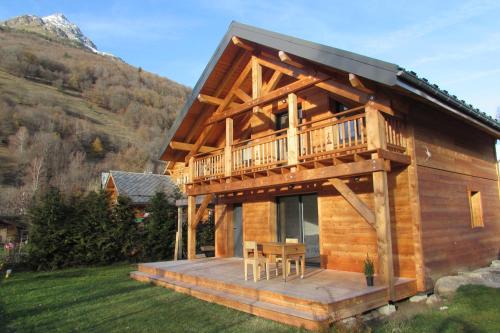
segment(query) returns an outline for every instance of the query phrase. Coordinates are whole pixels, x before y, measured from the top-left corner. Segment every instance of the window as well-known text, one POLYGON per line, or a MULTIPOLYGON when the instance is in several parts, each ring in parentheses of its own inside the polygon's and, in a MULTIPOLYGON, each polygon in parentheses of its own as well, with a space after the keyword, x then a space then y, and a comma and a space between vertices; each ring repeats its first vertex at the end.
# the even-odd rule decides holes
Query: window
POLYGON ((333 112, 333 114, 342 112, 348 110, 348 107, 334 99, 330 97, 329 98, 329 109, 332 114, 333 112))
POLYGON ((473 228, 477 228, 484 227, 483 215, 482 208, 481 197, 481 193, 478 191, 470 191, 470 189, 468 193, 469 197, 469 200, 471 216, 471 227, 473 228))

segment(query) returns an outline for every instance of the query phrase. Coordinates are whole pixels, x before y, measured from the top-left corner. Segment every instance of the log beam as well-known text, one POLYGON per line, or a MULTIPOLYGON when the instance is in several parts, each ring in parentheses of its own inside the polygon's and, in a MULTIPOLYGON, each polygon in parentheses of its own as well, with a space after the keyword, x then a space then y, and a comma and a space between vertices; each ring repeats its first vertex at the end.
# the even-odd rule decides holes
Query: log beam
POLYGON ((375 215, 372 211, 342 180, 338 178, 334 178, 329 180, 329 181, 334 187, 344 198, 365 220, 369 225, 375 228, 375 215))
MULTIPOLYGON (((259 99, 262 95, 262 67, 258 61, 258 57, 252 56, 252 99, 254 100, 259 99)), ((261 106, 257 105, 253 107, 253 112, 255 113, 260 111, 260 107, 261 106)), ((248 100, 244 100, 242 101, 247 102, 248 100)))
POLYGON ((365 92, 369 94, 373 94, 373 91, 367 88, 366 87, 358 76, 354 74, 350 73, 349 76, 349 80, 352 86, 355 88, 365 92))
POLYGON ((247 43, 243 41, 239 38, 237 36, 233 36, 231 40, 232 40, 233 44, 246 50, 250 52, 253 52, 254 50, 254 48, 247 43))
POLYGON ((298 162, 299 153, 298 149, 298 128, 297 130, 298 122, 298 114, 297 95, 293 93, 288 95, 288 119, 289 125, 287 134, 287 138, 288 150, 287 148, 288 165, 296 165, 298 162))
POLYGON ((260 97, 244 103, 240 106, 219 112, 213 115, 208 119, 207 123, 212 124, 223 120, 229 117, 233 117, 263 104, 273 101, 296 91, 304 89, 324 80, 326 78, 309 77, 302 79, 275 90, 260 97))
POLYGON ((232 156, 233 134, 234 133, 233 126, 233 119, 231 118, 226 118, 226 136, 225 140, 224 159, 224 173, 226 177, 230 177, 232 174, 232 156))
POLYGON ((280 50, 278 53, 278 55, 281 61, 289 65, 299 68, 303 68, 304 66, 304 65, 294 60, 293 60, 291 56, 285 52, 280 50))
POLYGON ((196 255, 196 226, 195 222, 196 214, 196 196, 188 196, 187 200, 188 200, 187 212, 188 218, 188 243, 187 245, 188 259, 195 259, 196 255))
POLYGON ((195 218, 194 221, 194 228, 196 228, 198 224, 201 220, 206 209, 212 200, 213 199, 213 195, 211 194, 207 194, 204 198, 200 206, 196 212, 195 218))
MULTIPOLYGON (((171 148, 175 150, 186 151, 191 151, 193 148, 194 144, 186 143, 185 142, 171 141, 169 144, 171 148)), ((206 146, 202 146, 199 148, 199 152, 203 153, 207 153, 217 149, 217 147, 206 146)))

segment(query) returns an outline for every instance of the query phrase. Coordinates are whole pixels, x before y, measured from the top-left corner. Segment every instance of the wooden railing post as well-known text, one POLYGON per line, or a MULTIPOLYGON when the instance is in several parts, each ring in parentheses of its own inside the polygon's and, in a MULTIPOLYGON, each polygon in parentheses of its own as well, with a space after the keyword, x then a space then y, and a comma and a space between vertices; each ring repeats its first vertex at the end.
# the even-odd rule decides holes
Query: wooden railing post
POLYGON ((288 117, 289 125, 287 135, 288 153, 287 151, 288 161, 288 165, 294 165, 298 163, 298 129, 297 131, 298 123, 298 116, 297 95, 293 93, 288 95, 288 117))
POLYGON ((196 216, 196 196, 188 196, 187 200, 188 200, 187 212, 188 216, 188 236, 187 251, 188 259, 195 259, 196 255, 196 226, 195 222, 196 216))
POLYGON ((182 259, 182 232, 183 212, 183 207, 179 206, 178 209, 177 229, 176 236, 176 242, 174 252, 174 260, 182 259))
MULTIPOLYGON (((387 171, 377 171, 373 173, 373 180, 375 215, 377 242, 378 266, 378 274, 384 284, 388 285, 390 299, 395 301, 394 275, 391 230, 390 211, 388 191, 387 175, 387 171)), ((367 105, 366 110, 367 146, 368 150, 377 149, 387 149, 385 129, 385 122, 382 114, 374 107, 367 105)))
POLYGON ((230 177, 232 173, 232 167, 233 165, 232 160, 232 156, 233 134, 233 119, 231 118, 226 118, 226 137, 225 141, 224 162, 224 174, 226 177, 230 177))
POLYGON ((188 181, 191 183, 193 183, 195 178, 195 174, 194 161, 195 160, 194 157, 191 157, 188 162, 188 181))
POLYGON ((386 149, 387 145, 385 131, 385 121, 383 115, 375 108, 369 105, 365 108, 366 112, 366 119, 367 141, 367 150, 380 149, 386 149))

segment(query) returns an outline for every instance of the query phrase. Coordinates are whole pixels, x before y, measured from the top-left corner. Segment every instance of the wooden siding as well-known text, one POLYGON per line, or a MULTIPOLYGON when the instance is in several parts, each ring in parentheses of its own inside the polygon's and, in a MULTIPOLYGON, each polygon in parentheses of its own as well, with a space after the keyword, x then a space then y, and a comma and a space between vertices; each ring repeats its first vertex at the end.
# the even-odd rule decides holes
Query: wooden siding
MULTIPOLYGON (((346 200, 332 189, 326 188, 319 193, 318 201, 320 234, 320 247, 322 267, 332 269, 360 272, 363 270, 363 263, 367 254, 377 263, 377 242, 375 229, 370 226, 354 209, 346 200)), ((412 224, 408 190, 408 175, 406 170, 398 170, 388 174, 389 198, 395 276, 415 278, 414 246, 412 224)), ((357 183, 351 182, 349 186, 367 206, 373 209, 373 188, 371 180, 357 183)))
POLYGON ((461 270, 471 269, 487 265, 492 260, 497 258, 500 250, 500 204, 493 138, 474 128, 449 117, 422 109, 412 114, 414 126, 418 181, 421 210, 422 244, 428 288, 441 276, 455 273, 461 270), (482 200, 484 219, 484 228, 471 228, 471 217, 468 196, 468 190, 480 191, 482 200))
POLYGON ((276 241, 276 206, 275 201, 270 197, 267 201, 243 202, 243 241, 248 240, 254 240, 258 242, 263 242, 276 241))

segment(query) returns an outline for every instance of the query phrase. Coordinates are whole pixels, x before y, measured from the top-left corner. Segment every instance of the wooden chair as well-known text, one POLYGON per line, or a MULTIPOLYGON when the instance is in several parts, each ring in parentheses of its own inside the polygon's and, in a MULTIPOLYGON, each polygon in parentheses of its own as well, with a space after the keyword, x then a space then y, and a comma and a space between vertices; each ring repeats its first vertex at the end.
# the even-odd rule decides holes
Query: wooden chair
POLYGON ((253 265, 253 274, 254 282, 257 282, 258 279, 260 279, 261 268, 263 265, 266 271, 266 276, 268 280, 269 278, 268 262, 265 257, 261 257, 258 251, 257 242, 253 241, 244 241, 244 268, 245 280, 248 280, 248 265, 253 265))
MULTIPOLYGON (((290 275, 292 262, 296 263, 295 264, 295 269, 296 275, 300 275, 300 269, 301 256, 299 255, 291 255, 287 257, 286 268, 287 276, 290 275)), ((299 243, 298 239, 294 238, 286 238, 284 242, 292 244, 297 244, 299 243)), ((277 263, 282 262, 283 258, 276 258, 277 262, 277 263)))

